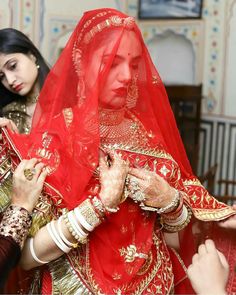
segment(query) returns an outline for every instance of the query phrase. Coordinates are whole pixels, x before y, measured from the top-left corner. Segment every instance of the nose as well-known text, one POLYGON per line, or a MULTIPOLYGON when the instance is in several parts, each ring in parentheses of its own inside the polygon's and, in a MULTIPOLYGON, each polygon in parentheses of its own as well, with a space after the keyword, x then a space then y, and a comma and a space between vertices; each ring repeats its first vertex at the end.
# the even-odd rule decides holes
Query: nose
POLYGON ((8 84, 8 85, 12 87, 14 83, 16 80, 14 73, 10 72, 6 72, 5 74, 6 80, 8 84))
POLYGON ((124 64, 122 68, 120 69, 119 78, 118 78, 120 82, 124 83, 125 84, 129 84, 129 83, 131 80, 132 76, 131 69, 129 65, 130 64, 124 64))

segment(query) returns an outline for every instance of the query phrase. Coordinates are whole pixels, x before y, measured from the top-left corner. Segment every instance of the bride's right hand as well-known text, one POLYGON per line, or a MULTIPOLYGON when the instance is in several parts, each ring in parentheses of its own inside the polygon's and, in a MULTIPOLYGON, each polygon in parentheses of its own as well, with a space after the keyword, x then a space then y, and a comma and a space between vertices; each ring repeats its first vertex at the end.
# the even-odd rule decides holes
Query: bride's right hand
POLYGON ((129 170, 129 165, 126 161, 122 160, 120 156, 116 154, 109 153, 110 160, 109 166, 106 160, 104 155, 101 155, 99 163, 100 177, 101 190, 99 195, 100 195, 101 200, 106 207, 112 208, 116 208, 120 204, 122 195, 124 190, 125 180, 129 170))

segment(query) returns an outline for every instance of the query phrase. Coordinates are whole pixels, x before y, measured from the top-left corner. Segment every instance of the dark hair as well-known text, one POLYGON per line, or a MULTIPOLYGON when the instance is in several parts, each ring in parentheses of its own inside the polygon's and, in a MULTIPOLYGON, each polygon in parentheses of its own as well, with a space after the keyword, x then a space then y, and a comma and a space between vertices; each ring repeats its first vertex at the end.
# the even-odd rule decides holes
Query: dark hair
MULTIPOLYGON (((35 46, 31 40, 24 34, 16 29, 10 28, 0 29, 0 53, 6 54, 19 53, 27 54, 31 53, 35 56, 37 65, 39 65, 38 76, 40 88, 42 88, 43 84, 50 69, 46 62, 39 51, 35 46)), ((15 100, 21 99, 23 97, 8 91, 0 82, 0 108, 7 104, 15 100)))

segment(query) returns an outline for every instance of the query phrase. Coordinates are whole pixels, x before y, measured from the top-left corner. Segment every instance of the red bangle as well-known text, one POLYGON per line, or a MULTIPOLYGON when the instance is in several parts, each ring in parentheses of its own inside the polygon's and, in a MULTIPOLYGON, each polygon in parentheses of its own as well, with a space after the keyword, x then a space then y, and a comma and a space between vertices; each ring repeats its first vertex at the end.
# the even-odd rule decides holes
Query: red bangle
POLYGON ((176 219, 181 215, 183 207, 184 200, 181 194, 180 192, 180 198, 178 207, 173 211, 166 213, 161 214, 163 215, 164 219, 169 220, 174 220, 176 219))

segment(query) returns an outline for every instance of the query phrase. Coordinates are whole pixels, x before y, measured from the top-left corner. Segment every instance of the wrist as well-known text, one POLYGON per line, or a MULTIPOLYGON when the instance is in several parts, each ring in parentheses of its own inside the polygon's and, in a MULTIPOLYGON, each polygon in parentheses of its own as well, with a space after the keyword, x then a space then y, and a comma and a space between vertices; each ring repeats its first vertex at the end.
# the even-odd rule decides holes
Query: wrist
POLYGON ((91 198, 91 202, 94 207, 94 208, 97 213, 100 219, 101 218, 103 221, 104 217, 105 217, 109 216, 111 213, 115 213, 120 209, 117 207, 109 207, 105 202, 105 205, 103 201, 100 196, 101 195, 98 195, 91 198))
POLYGON ((112 192, 107 191, 107 190, 105 191, 101 190, 99 194, 99 198, 105 207, 112 208, 118 207, 116 206, 119 205, 115 202, 114 201, 111 197, 112 196, 112 192))
POLYGON ((11 203, 11 205, 19 207, 24 209, 28 211, 29 214, 31 214, 33 210, 34 207, 27 203, 23 203, 19 201, 13 200, 11 203))

